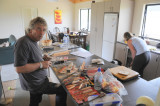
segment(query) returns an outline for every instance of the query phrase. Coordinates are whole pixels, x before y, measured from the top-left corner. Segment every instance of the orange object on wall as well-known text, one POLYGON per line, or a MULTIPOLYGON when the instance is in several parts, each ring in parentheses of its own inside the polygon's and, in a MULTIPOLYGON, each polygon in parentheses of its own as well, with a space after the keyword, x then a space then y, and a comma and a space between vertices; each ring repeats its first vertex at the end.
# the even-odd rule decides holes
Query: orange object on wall
POLYGON ((62 24, 62 11, 60 10, 55 10, 54 12, 55 20, 55 24, 62 24))

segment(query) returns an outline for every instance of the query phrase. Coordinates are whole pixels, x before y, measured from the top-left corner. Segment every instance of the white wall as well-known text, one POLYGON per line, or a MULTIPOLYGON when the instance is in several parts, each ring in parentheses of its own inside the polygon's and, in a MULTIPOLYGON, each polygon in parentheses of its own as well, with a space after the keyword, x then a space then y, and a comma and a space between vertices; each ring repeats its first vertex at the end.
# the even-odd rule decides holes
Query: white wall
POLYGON ((137 37, 138 36, 141 35, 141 31, 142 27, 143 18, 145 6, 145 4, 149 4, 160 3, 160 0, 135 0, 134 16, 133 18, 132 33, 135 33, 137 37))
MULTIPOLYGON (((90 1, 86 1, 88 2, 84 2, 75 4, 75 29, 73 30, 78 31, 80 30, 80 16, 79 18, 80 14, 80 9, 84 9, 91 8, 91 3, 93 2, 90 1)), ((88 44, 89 43, 90 37, 90 33, 88 33, 87 40, 88 44)), ((106 0, 95 0, 95 2, 101 2, 106 0)), ((92 10, 91 9, 91 11, 92 11, 92 10)))
MULTIPOLYGON (((93 2, 89 1, 86 1, 88 2, 83 2, 75 4, 75 30, 78 31, 80 30, 80 25, 79 21, 80 19, 79 15, 80 13, 80 9, 84 9, 91 8, 91 3, 93 2)), ((105 1, 107 0, 95 0, 95 2, 100 2, 105 1)))
POLYGON ((132 0, 121 0, 120 8, 119 19, 118 31, 117 36, 117 41, 123 41, 124 39, 123 34, 124 36, 124 33, 129 31, 129 33, 132 29, 133 16, 134 10, 134 1, 132 0))
POLYGON ((22 8, 38 8, 38 16, 40 16, 47 20, 48 27, 51 32, 53 32, 54 27, 59 27, 62 31, 63 27, 68 27, 72 30, 74 27, 74 8, 74 4, 71 2, 67 0, 60 0, 57 2, 48 2, 48 0, 0 0, 0 38, 5 38, 9 37, 10 34, 13 34, 18 38, 24 35, 24 31, 22 17, 22 8), (54 10, 58 7, 61 11, 62 9, 62 24, 54 24, 54 10))
POLYGON ((80 22, 80 16, 79 18, 80 14, 80 9, 84 9, 91 8, 91 1, 86 1, 88 2, 84 2, 75 4, 75 30, 78 31, 80 30, 80 25, 79 20, 80 22))

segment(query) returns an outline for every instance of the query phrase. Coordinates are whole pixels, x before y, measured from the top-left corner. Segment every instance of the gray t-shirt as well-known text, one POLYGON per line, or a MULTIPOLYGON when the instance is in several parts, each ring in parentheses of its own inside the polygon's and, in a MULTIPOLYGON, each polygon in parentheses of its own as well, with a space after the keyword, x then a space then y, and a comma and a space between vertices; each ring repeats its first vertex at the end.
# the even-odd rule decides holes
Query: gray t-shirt
MULTIPOLYGON (((43 61, 42 53, 39 47, 36 42, 32 40, 27 36, 24 36, 20 38, 15 45, 14 54, 14 66, 17 67, 19 66, 23 66, 29 63, 36 63, 42 61, 43 61)), ((19 76, 22 89, 31 91, 35 91, 41 88, 43 84, 44 82, 45 84, 45 78, 46 80, 47 73, 46 69, 38 69, 33 72, 27 73, 20 73, 19 76)))

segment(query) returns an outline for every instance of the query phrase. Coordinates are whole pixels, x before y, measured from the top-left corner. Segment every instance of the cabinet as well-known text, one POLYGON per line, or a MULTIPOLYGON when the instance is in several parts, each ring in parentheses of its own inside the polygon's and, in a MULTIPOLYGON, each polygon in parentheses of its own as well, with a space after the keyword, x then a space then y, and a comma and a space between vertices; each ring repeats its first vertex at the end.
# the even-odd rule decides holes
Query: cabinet
POLYGON ((107 0, 109 1, 105 2, 105 8, 104 12, 119 12, 120 10, 120 4, 121 0, 107 0))
POLYGON ((90 39, 90 52, 97 55, 101 57, 102 55, 102 48, 103 32, 103 28, 104 12, 104 4, 103 2, 99 2, 97 3, 92 3, 91 8, 91 32, 90 36, 91 34, 90 39))
POLYGON ((150 61, 144 70, 144 74, 143 75, 144 79, 149 80, 151 80, 157 77, 160 77, 160 54, 158 54, 151 52, 151 60, 150 61))
POLYGON ((116 43, 115 57, 115 59, 119 60, 120 61, 121 61, 123 66, 130 67, 130 65, 132 61, 132 57, 131 52, 129 48, 126 44, 120 43, 116 43))
POLYGON ((125 66, 126 65, 127 53, 128 52, 127 45, 122 44, 120 43, 116 43, 115 57, 115 59, 116 59, 122 62, 122 65, 125 66))

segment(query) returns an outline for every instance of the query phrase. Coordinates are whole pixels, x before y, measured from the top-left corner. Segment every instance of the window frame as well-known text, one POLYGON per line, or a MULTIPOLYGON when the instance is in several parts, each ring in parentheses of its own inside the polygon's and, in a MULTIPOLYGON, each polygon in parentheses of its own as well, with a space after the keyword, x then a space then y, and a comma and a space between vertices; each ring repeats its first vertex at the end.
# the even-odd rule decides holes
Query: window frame
POLYGON ((147 39, 158 41, 160 41, 160 39, 156 39, 148 37, 147 37, 144 35, 145 31, 146 18, 147 14, 147 8, 148 6, 152 6, 159 5, 160 7, 160 3, 156 3, 158 4, 146 4, 145 7, 143 19, 142 28, 141 33, 141 37, 147 39))
MULTIPOLYGON (((88 20, 87 25, 87 30, 90 31, 89 28, 89 9, 91 12, 91 8, 83 8, 85 9, 80 9, 80 22, 79 20, 80 24, 80 30, 82 30, 81 27, 81 10, 87 10, 88 11, 88 15, 87 20, 88 20)), ((91 16, 90 15, 90 17, 91 17, 91 16)), ((90 20, 91 22, 91 19, 90 20)))

